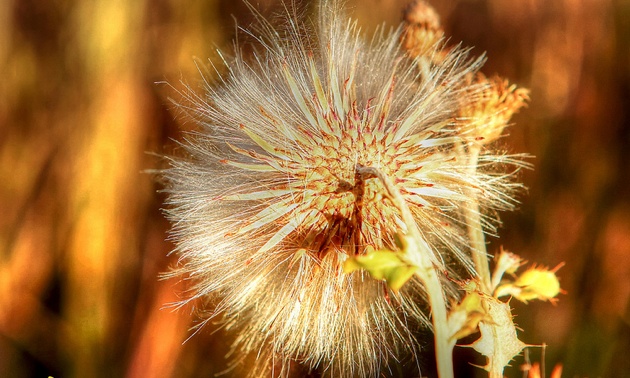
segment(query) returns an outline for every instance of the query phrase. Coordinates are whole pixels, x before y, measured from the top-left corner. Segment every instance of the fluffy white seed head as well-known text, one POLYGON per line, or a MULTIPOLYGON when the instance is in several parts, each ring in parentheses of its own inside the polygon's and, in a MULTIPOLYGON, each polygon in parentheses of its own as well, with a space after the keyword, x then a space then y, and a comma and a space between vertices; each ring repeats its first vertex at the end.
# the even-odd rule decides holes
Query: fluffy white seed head
MULTIPOLYGON (((189 299, 218 298, 213 312, 238 333, 235 349, 239 354, 260 353, 262 360, 277 359, 281 370, 293 359, 337 377, 376 376, 382 364, 403 353, 415 353, 417 346, 413 333, 426 320, 423 288, 414 278, 397 293, 388 292, 387 286, 362 271, 344 275, 341 264, 347 257, 382 248, 395 249, 395 234, 406 231, 401 217, 376 178, 362 179, 356 167, 374 167, 390 177, 404 196, 423 235, 432 248, 434 264, 452 276, 473 271, 461 208, 465 202, 478 199, 486 211, 511 207, 509 175, 500 170, 510 159, 487 149, 481 157, 479 169, 471 170, 464 155, 469 145, 476 142, 460 132, 457 119, 458 109, 474 95, 464 78, 478 70, 482 60, 470 60, 465 50, 454 48, 443 52, 441 43, 434 46, 435 53, 447 56, 437 65, 408 56, 399 46, 400 31, 381 32, 366 42, 353 22, 345 18, 336 2, 323 2, 318 25, 306 26, 290 17, 285 30, 276 30, 261 18, 259 30, 250 32, 260 46, 250 59, 237 54, 216 86, 205 86, 203 95, 188 94, 185 106, 200 123, 200 131, 190 134, 184 144, 186 156, 171 159, 171 167, 165 171, 169 210, 180 263, 173 274, 192 281, 189 299)), ((492 226, 491 218, 485 216, 486 226, 492 226)))

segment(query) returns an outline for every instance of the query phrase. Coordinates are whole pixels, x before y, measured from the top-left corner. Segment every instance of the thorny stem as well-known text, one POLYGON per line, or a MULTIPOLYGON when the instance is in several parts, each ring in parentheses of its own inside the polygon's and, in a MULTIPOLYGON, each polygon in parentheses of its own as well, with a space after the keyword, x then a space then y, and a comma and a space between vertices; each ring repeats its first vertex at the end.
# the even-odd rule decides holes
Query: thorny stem
POLYGON ((414 241, 409 246, 410 251, 407 255, 411 263, 418 267, 416 274, 423 284, 427 292, 432 315, 432 319, 436 352, 436 360, 439 378, 454 378, 452 356, 454 344, 451 339, 447 321, 447 310, 445 298, 436 267, 431 260, 432 255, 430 248, 421 235, 411 212, 400 192, 393 184, 389 178, 376 168, 357 165, 355 171, 365 178, 376 177, 381 181, 394 204, 399 210, 407 229, 407 235, 414 241))
POLYGON ((503 374, 499 372, 493 371, 491 371, 487 374, 489 374, 489 378, 503 378, 503 374))
MULTIPOLYGON (((467 221, 468 232, 470 241, 472 258, 480 281, 486 294, 492 294, 491 276, 489 266, 488 258, 483 230, 481 222, 481 216, 478 202, 476 199, 468 202, 464 206, 465 218, 467 221)), ((469 147, 469 169, 473 175, 476 170, 481 146, 474 144, 469 147)))

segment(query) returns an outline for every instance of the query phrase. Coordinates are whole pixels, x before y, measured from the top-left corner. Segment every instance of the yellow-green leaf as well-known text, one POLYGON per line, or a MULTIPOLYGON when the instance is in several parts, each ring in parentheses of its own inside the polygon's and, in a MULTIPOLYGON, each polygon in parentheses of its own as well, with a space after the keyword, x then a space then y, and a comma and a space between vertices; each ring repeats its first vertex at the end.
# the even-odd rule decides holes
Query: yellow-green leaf
POLYGON ((564 291, 560 288, 560 284, 555 272, 562 266, 562 264, 551 270, 541 267, 532 267, 517 277, 513 283, 507 283, 500 286, 496 289, 495 296, 498 297, 510 295, 525 303, 535 299, 554 302, 558 299, 554 298, 564 291))
POLYGON ((396 292, 407 282, 411 279, 417 268, 404 260, 399 253, 392 251, 382 250, 368 252, 367 254, 349 258, 344 263, 344 272, 349 273, 362 269, 367 271, 374 279, 386 281, 390 289, 396 292))
POLYGON ((487 312, 483 305, 483 295, 479 292, 469 292, 460 303, 459 303, 452 308, 448 316, 448 324, 450 333, 453 342, 476 332, 480 321, 484 320, 487 316, 487 312))

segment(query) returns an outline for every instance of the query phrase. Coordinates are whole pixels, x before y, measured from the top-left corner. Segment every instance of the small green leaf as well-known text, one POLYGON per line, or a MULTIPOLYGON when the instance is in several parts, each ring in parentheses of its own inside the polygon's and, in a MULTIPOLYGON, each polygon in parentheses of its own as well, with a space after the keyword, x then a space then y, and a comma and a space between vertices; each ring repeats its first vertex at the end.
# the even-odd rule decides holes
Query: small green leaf
POLYGON ((534 266, 518 276, 514 282, 509 282, 498 287, 495 291, 495 297, 499 297, 509 295, 525 303, 535 299, 555 303, 557 295, 564 292, 561 288, 556 272, 563 264, 561 264, 551 270, 547 268, 534 266))
POLYGON ((385 280, 392 291, 397 292, 405 283, 409 281, 418 268, 406 262, 399 253, 387 250, 370 251, 368 254, 352 257, 346 260, 343 267, 345 273, 350 273, 362 269, 366 270, 372 277, 378 280, 385 280))

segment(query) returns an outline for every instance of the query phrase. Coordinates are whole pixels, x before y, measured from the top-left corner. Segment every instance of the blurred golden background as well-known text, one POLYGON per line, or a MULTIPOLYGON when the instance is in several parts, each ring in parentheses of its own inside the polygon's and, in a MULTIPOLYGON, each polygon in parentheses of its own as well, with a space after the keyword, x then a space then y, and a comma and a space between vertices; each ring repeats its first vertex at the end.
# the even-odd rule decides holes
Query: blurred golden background
MULTIPOLYGON (((175 261, 166 255, 173 247, 166 239, 169 226, 159 210, 164 199, 154 177, 145 171, 161 167, 159 154, 172 152, 182 129, 190 127, 167 100, 176 92, 160 82, 167 81, 182 90, 181 79, 195 87, 200 80, 194 57, 204 64, 219 48, 230 53, 236 18, 241 26, 253 22, 245 5, 237 0, 133 0, 5 0, 0 3, 0 221, 0 377, 208 377, 223 370, 231 335, 208 326, 184 343, 194 321, 193 308, 164 309, 182 289, 177 282, 157 279, 175 261)), ((433 0, 452 41, 475 47, 474 53, 488 52, 485 74, 496 73, 532 90, 530 107, 516 116, 504 142, 512 152, 531 152, 536 169, 521 176, 529 189, 517 213, 505 214, 501 240, 492 240, 492 252, 502 246, 532 261, 551 267, 566 261, 559 273, 565 291, 557 305, 536 302, 525 306, 512 300, 525 343, 548 343, 545 360, 549 371, 556 362, 564 364, 564 377, 630 377, 630 37, 630 0, 433 0)), ((348 4, 368 32, 381 22, 397 25, 407 0, 354 0, 348 4)), ((276 0, 256 2, 264 15, 280 9, 276 0)), ((511 377, 520 377, 521 357, 505 373, 511 377)), ((541 348, 531 348, 530 360, 541 361, 541 348)), ((467 359, 459 368, 462 375, 472 372, 467 359)), ((429 354, 421 364, 431 365, 429 354)))

